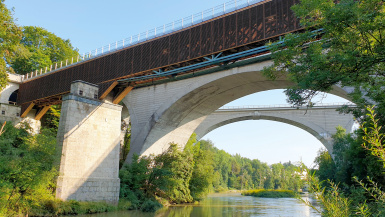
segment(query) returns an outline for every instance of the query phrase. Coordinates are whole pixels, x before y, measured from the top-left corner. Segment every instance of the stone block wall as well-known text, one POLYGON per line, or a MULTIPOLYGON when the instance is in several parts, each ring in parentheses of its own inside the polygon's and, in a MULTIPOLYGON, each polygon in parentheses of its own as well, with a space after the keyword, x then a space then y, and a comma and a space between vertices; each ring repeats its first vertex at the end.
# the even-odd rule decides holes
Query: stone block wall
POLYGON ((16 105, 0 103, 0 122, 3 123, 4 121, 11 122, 17 127, 18 127, 23 123, 28 123, 28 124, 31 128, 31 129, 30 133, 35 134, 40 132, 41 124, 42 123, 38 120, 33 119, 35 118, 36 111, 37 110, 33 109, 29 112, 25 118, 20 118, 21 107, 16 105))
POLYGON ((58 132, 58 150, 61 154, 60 169, 60 174, 58 179, 57 198, 67 200, 71 199, 85 201, 106 201, 112 203, 117 203, 119 198, 119 193, 120 181, 118 176, 119 164, 119 157, 121 126, 121 114, 122 106, 102 102, 93 98, 95 94, 98 90, 96 86, 85 82, 78 81, 71 84, 71 93, 63 97, 62 110, 58 132), (82 95, 79 95, 79 90, 83 90, 82 95))

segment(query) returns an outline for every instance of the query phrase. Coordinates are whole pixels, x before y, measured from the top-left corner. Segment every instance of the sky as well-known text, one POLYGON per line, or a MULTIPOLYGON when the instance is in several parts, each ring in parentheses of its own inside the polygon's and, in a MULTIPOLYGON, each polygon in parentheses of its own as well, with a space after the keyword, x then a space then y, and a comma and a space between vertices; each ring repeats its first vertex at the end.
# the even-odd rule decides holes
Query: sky
MULTIPOLYGON (((162 0, 133 1, 121 0, 68 0, 64 1, 44 0, 33 1, 29 0, 6 0, 5 3, 8 8, 14 8, 14 17, 20 26, 40 26, 62 38, 69 39, 74 47, 78 48, 81 54, 123 39, 169 23, 224 3, 224 0, 196 0, 192 1, 162 0)), ((242 156, 254 159, 258 159, 269 164, 289 161, 294 162, 303 161, 307 166, 311 166, 319 149, 324 146, 314 137, 306 131, 290 125, 272 121, 254 120, 234 123, 221 127, 207 134, 203 139, 209 139, 214 142, 215 146, 232 154, 238 153, 242 156)), ((286 100, 283 90, 272 90, 249 95, 232 102, 227 105, 263 105, 286 104, 286 100)), ((347 102, 344 99, 328 94, 323 103, 336 102, 347 102)))

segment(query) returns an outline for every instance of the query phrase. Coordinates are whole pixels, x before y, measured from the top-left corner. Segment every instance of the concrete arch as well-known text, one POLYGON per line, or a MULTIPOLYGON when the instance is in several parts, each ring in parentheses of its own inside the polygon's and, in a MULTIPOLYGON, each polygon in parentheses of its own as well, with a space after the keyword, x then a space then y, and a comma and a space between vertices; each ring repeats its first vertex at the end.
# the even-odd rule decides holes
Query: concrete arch
POLYGON ((122 110, 121 119, 122 121, 129 120, 130 115, 129 112, 128 108, 127 107, 124 103, 120 103, 121 106, 122 104, 122 110))
MULTIPOLYGON (((131 154, 136 153, 141 155, 158 154, 165 150, 170 142, 174 142, 178 144, 185 144, 190 136, 203 120, 217 109, 222 106, 238 98, 257 92, 275 89, 284 89, 293 84, 284 76, 272 81, 262 75, 261 70, 266 66, 272 65, 270 60, 241 67, 238 67, 187 79, 143 88, 135 89, 128 94, 123 101, 127 106, 131 114, 132 132, 131 154)), ((348 99, 347 93, 343 88, 335 87, 331 93, 346 99, 348 99)))
POLYGON ((7 104, 9 103, 9 99, 12 93, 19 89, 19 85, 21 82, 21 75, 13 74, 7 74, 9 81, 6 87, 1 91, 0 98, 0 103, 3 104, 7 104))
POLYGON ((18 84, 10 83, 9 83, 1 93, 0 96, 0 103, 7 104, 9 104, 9 101, 10 97, 12 94, 13 93, 19 89, 19 85, 18 84))
POLYGON ((210 115, 199 125, 195 131, 198 139, 203 137, 210 132, 220 127, 237 122, 249 120, 266 120, 279 122, 288 124, 292 126, 297 127, 304 130, 312 135, 316 138, 328 149, 329 153, 333 151, 331 135, 336 132, 335 126, 341 125, 348 130, 352 129, 354 122, 353 116, 350 114, 346 115, 340 114, 333 108, 319 109, 310 109, 306 111, 303 109, 298 110, 294 109, 285 109, 281 110, 272 108, 271 110, 251 111, 246 110, 232 111, 217 111, 210 115), (325 115, 334 117, 332 123, 325 123, 325 115))
POLYGON ((257 116, 259 117, 253 116, 243 116, 245 117, 240 117, 227 120, 219 123, 208 128, 207 131, 202 134, 196 134, 199 139, 204 137, 205 135, 214 130, 218 128, 232 123, 249 120, 266 120, 279 122, 291 125, 297 127, 306 131, 311 134, 319 140, 326 146, 329 144, 324 142, 326 142, 326 141, 324 137, 320 136, 318 132, 310 127, 302 123, 298 122, 294 122, 291 120, 277 117, 269 116, 257 116))

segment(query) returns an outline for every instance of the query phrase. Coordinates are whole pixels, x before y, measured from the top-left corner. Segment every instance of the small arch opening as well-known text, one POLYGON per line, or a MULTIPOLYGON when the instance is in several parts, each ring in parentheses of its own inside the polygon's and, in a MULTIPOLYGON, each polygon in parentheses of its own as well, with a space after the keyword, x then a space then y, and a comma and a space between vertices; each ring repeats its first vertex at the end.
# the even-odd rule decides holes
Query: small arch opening
POLYGON ((12 92, 8 100, 8 103, 14 105, 18 104, 17 103, 18 94, 18 90, 14 90, 16 91, 12 92))

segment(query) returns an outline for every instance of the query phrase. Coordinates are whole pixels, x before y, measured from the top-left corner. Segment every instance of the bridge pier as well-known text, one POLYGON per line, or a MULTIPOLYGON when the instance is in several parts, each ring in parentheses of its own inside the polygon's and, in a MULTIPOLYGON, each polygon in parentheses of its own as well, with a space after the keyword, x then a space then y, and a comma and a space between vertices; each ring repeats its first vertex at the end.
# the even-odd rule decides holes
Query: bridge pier
POLYGON ((56 197, 63 200, 94 201, 104 201, 117 204, 119 198, 119 193, 120 181, 118 176, 119 164, 119 156, 121 125, 121 116, 122 106, 104 102, 97 100, 98 86, 81 81, 76 81, 71 84, 71 89, 70 94, 63 96, 62 109, 57 137, 58 143, 58 150, 60 162, 60 173, 58 179, 56 197))

